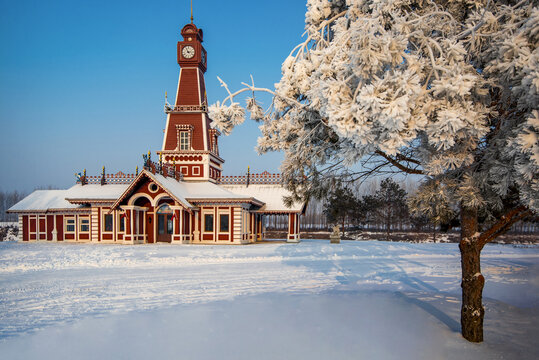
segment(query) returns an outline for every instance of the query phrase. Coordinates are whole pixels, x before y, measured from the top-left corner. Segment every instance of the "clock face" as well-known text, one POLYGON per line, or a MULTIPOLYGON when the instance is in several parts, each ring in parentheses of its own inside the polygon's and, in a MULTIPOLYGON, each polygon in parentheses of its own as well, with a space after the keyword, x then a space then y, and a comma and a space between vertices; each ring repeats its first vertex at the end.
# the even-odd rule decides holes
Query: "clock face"
POLYGON ((193 58, 195 54, 195 49, 191 46, 187 45, 182 48, 182 54, 184 58, 189 59, 193 58))

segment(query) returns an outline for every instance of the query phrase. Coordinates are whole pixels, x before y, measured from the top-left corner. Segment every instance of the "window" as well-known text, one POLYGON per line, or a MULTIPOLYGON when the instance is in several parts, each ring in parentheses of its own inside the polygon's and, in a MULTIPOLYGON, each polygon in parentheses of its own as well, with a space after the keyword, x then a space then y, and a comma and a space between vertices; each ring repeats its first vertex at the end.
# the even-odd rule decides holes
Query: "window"
POLYGON ((73 218, 66 218, 66 232, 75 232, 75 219, 73 218))
POLYGON ((217 154, 219 153, 218 148, 218 139, 216 134, 213 138, 212 147, 213 152, 217 154))
POLYGON ((220 219, 219 217, 220 224, 220 228, 219 226, 220 232, 228 232, 229 230, 229 215, 227 214, 220 214, 220 219))
POLYGON ((164 224, 165 222, 165 218, 163 215, 159 214, 158 215, 158 234, 165 234, 165 228, 164 224))
POLYGON ((122 216, 120 216, 119 225, 119 232, 124 232, 125 230, 125 216, 120 215, 122 216))
POLYGON ((80 232, 89 232, 89 219, 81 218, 80 221, 80 232))
POLYGON ((179 149, 182 150, 190 150, 189 137, 189 132, 187 131, 180 131, 179 134, 179 149))
POLYGON ((172 217, 174 213, 168 204, 164 204, 157 210, 158 232, 159 235, 169 234, 173 234, 173 221, 172 217))
POLYGON ((213 214, 205 214, 204 217, 204 231, 207 232, 213 232, 213 218, 214 220, 213 214))
POLYGON ((113 230, 113 215, 111 214, 105 214, 104 217, 104 231, 107 232, 112 232, 113 230))

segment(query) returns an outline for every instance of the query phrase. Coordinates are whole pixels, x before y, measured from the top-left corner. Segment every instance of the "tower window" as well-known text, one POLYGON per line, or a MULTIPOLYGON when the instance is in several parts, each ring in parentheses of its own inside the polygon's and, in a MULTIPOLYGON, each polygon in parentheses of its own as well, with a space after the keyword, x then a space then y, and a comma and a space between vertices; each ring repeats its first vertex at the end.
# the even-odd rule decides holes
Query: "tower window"
POLYGON ((218 145, 218 138, 216 134, 214 137, 213 135, 213 138, 212 149, 214 153, 219 154, 218 145))
POLYGON ((187 131, 179 131, 179 150, 190 150, 190 143, 189 132, 187 131))

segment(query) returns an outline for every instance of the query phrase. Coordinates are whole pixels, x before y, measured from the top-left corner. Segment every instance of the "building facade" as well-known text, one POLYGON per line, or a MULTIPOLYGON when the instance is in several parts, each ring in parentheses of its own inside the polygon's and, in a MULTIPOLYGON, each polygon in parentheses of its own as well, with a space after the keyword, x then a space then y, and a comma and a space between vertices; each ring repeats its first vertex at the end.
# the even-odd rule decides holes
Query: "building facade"
POLYGON ((299 227, 300 215, 305 211, 305 203, 296 203, 286 207, 282 198, 290 194, 281 185, 279 175, 266 173, 222 177, 224 159, 219 156, 219 131, 212 127, 212 121, 208 115, 204 76, 207 66, 207 53, 203 46, 203 32, 191 22, 181 29, 182 40, 177 43, 178 62, 180 69, 175 105, 165 103, 167 118, 161 150, 157 151, 158 161, 152 161, 150 153, 144 157, 143 170, 134 174, 106 174, 104 167, 101 176, 86 176, 85 172, 78 175, 76 184, 67 190, 37 190, 8 210, 19 215, 19 237, 21 241, 57 241, 134 244, 168 243, 187 244, 246 244, 264 240, 264 214, 278 214, 289 217, 288 242, 300 242, 299 227))

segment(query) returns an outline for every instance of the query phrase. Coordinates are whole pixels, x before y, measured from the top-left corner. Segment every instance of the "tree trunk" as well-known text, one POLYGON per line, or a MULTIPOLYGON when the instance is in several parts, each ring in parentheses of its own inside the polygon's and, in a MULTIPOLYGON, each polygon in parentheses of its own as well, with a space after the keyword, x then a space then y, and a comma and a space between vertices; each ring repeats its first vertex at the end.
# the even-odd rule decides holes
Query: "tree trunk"
POLYGON ((461 237, 459 247, 461 254, 462 278, 461 286, 462 290, 461 325, 462 336, 469 341, 474 342, 483 342, 483 329, 484 309, 482 305, 482 293, 485 280, 481 273, 480 264, 480 254, 482 247, 479 240, 477 210, 469 209, 461 205, 460 213, 461 215, 461 237))
POLYGON ((390 209, 387 209, 386 218, 386 241, 390 241, 390 228, 391 224, 390 209))

